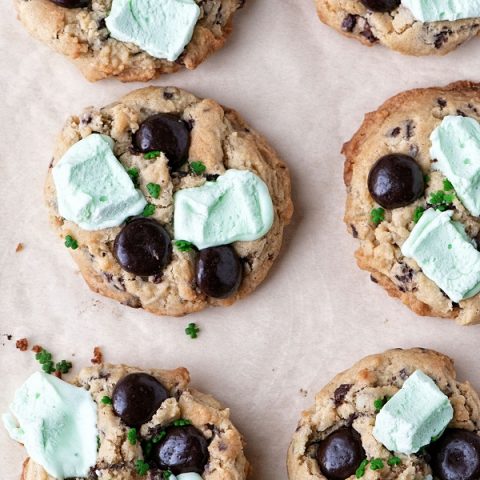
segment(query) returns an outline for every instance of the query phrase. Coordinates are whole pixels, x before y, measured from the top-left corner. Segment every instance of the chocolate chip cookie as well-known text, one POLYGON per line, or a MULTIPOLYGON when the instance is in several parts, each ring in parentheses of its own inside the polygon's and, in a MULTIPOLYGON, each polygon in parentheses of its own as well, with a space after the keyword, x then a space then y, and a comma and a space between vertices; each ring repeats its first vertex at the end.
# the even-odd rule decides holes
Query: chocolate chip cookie
MULTIPOLYGON (((189 388, 189 372, 183 368, 174 370, 140 369, 123 365, 104 364, 82 370, 73 383, 89 391, 98 408, 98 446, 97 461, 88 478, 101 480, 114 479, 123 480, 167 478, 163 472, 179 475, 186 472, 197 472, 204 480, 243 480, 247 478, 250 467, 244 455, 244 440, 229 418, 229 410, 224 408, 211 396, 189 388)), ((21 480, 53 480, 42 467, 29 458, 24 464, 21 480)))
MULTIPOLYGON (((55 50, 71 58, 88 80, 95 81, 110 77, 116 77, 125 82, 136 81, 148 81, 164 73, 172 73, 183 67, 194 69, 209 55, 223 46, 232 29, 232 22, 235 12, 243 6, 245 0, 195 0, 199 10, 198 17, 193 33, 184 50, 176 59, 158 58, 147 52, 141 45, 128 41, 129 37, 118 36, 114 38, 106 20, 112 8, 112 0, 14 0, 19 19, 28 31, 36 38, 47 44, 55 50)), ((153 14, 149 16, 147 11, 145 23, 147 29, 153 14)), ((132 9, 132 23, 136 22, 138 15, 132 9)), ((158 14, 155 18, 163 17, 158 14)))
POLYGON ((471 18, 453 21, 422 22, 415 18, 409 9, 402 5, 400 0, 316 0, 318 15, 323 22, 345 35, 356 39, 368 46, 379 44, 408 55, 442 55, 450 52, 466 41, 476 36, 480 30, 480 18, 471 18))
POLYGON ((419 89, 405 92, 390 99, 376 111, 367 115, 362 126, 349 142, 344 145, 343 152, 346 158, 344 178, 347 189, 345 221, 352 236, 361 242, 355 257, 360 268, 370 271, 372 281, 384 287, 391 296, 397 297, 418 314, 456 319, 458 323, 465 325, 480 323, 480 295, 476 294, 459 301, 452 300, 439 285, 430 278, 414 259, 403 254, 402 248, 425 211, 447 212, 457 224, 461 224, 468 241, 477 248, 480 225, 478 217, 470 213, 456 194, 447 178, 436 167, 437 161, 430 153, 432 133, 446 117, 480 119, 480 85, 468 82, 458 82, 443 88, 419 89))
POLYGON ((407 480, 461 478, 477 478, 480 466, 480 419, 479 415, 480 399, 468 382, 462 383, 457 380, 452 360, 442 354, 429 350, 417 348, 408 350, 396 349, 367 357, 337 376, 316 395, 315 405, 303 413, 288 452, 288 470, 290 480, 327 479, 398 479, 407 480), (447 397, 453 411, 453 417, 444 432, 416 453, 404 454, 387 450, 375 437, 375 426, 378 422, 380 412, 400 390, 413 373, 420 370, 433 381, 432 386, 447 397))
POLYGON ((90 108, 68 120, 59 138, 46 181, 46 200, 53 226, 69 248, 91 290, 136 308, 142 308, 156 314, 177 316, 201 310, 209 305, 226 306, 251 293, 264 279, 280 251, 284 228, 289 222, 293 211, 288 169, 262 137, 248 126, 236 112, 208 99, 201 99, 180 89, 151 87, 133 92, 105 108, 90 108), (114 211, 105 207, 113 196, 122 198, 112 208, 122 208, 131 198, 138 214, 124 213, 122 217, 102 221, 97 229, 89 226, 99 219, 90 209, 92 205, 83 201, 95 197, 97 211, 102 218, 114 211), (109 151, 108 165, 113 169, 100 174, 108 161, 102 157, 90 166, 72 166, 82 153, 109 151), (195 231, 200 236, 207 232, 209 243, 198 248, 187 238, 173 238, 181 225, 185 225, 184 234, 195 231), (82 227, 58 213, 60 207, 83 216, 82 227), (238 225, 254 234, 248 241, 241 235, 218 238, 219 232, 228 236, 238 225), (182 223, 180 207, 176 208, 179 192, 203 196, 183 199, 181 208, 187 219, 182 223), (116 185, 111 194, 98 192, 101 176, 102 182, 116 185), (55 169, 62 163, 73 169, 54 180, 55 169), (69 185, 73 177, 81 182, 87 175, 93 178, 91 185, 69 185), (213 197, 216 201, 206 213, 207 205, 213 197), (74 146, 74 154, 65 155, 74 146), (67 198, 61 196, 70 188, 67 198), (91 143, 79 150, 86 141, 91 143))

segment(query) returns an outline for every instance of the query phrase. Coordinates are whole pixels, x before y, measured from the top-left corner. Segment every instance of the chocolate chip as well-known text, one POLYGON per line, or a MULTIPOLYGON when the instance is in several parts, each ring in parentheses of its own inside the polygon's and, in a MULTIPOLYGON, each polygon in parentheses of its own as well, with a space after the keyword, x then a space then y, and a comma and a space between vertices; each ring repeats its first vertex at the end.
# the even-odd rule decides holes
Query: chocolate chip
POLYGON ((436 49, 440 49, 447 41, 448 43, 449 34, 451 34, 451 31, 443 31, 434 36, 434 45, 436 49))
POLYGON ((447 106, 447 102, 446 100, 442 98, 438 98, 437 101, 437 102, 441 109, 445 108, 447 106))
POLYGON ((200 431, 190 424, 186 426, 174 426, 166 429, 166 434, 160 442, 155 445, 152 453, 152 457, 158 468, 169 470, 175 475, 190 472, 194 472, 199 474, 203 474, 209 457, 207 441, 200 431))
POLYGON ((162 384, 154 377, 145 373, 132 373, 122 378, 115 387, 112 396, 112 400, 114 412, 120 417, 125 424, 131 427, 138 427, 147 422, 148 422, 161 405, 169 396, 168 392, 162 384))
POLYGON ((344 399, 350 390, 352 386, 352 384, 342 384, 335 390, 334 395, 334 402, 336 407, 337 407, 343 403, 344 399))
POLYGON ((114 246, 114 255, 122 269, 139 276, 149 276, 161 274, 171 258, 171 240, 165 228, 153 219, 143 218, 138 218, 125 225, 115 239, 114 246))
POLYGON ((226 298, 234 294, 239 288, 242 278, 242 265, 238 256, 233 248, 227 245, 227 246, 210 247, 199 251, 199 255, 196 268, 196 279, 198 287, 202 292, 211 297, 216 298, 226 298))
POLYGON ((357 22, 357 18, 356 16, 352 14, 348 14, 343 20, 341 26, 342 29, 347 32, 351 32, 353 31, 355 27, 357 22))

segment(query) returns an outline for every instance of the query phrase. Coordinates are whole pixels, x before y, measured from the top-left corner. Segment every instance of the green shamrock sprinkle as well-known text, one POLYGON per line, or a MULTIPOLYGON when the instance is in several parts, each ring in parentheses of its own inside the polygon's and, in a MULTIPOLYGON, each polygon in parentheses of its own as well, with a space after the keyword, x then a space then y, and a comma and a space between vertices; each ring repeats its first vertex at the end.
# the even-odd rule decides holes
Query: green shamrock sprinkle
POLYGON ((175 420, 173 424, 175 425, 173 426, 187 426, 192 424, 192 422, 191 421, 187 419, 181 418, 182 419, 175 420))
POLYGON ((377 226, 384 220, 385 216, 385 211, 384 209, 380 207, 381 208, 372 209, 371 214, 371 219, 373 223, 377 226))
POLYGON ((64 243, 67 248, 71 248, 72 250, 76 250, 78 247, 78 243, 71 235, 67 235, 65 238, 65 243, 64 243))
POLYGON ((142 213, 143 216, 146 217, 152 216, 155 212, 156 207, 155 206, 155 205, 148 203, 145 207, 142 213))
POLYGON ((454 188, 451 182, 447 179, 446 179, 444 180, 443 181, 443 188, 445 192, 453 191, 454 189, 454 188))
POLYGON ((387 464, 390 466, 396 466, 402 463, 400 458, 396 456, 393 456, 388 459, 387 464))
POLYGON ((111 398, 108 396, 103 396, 101 400, 101 403, 107 405, 111 405, 113 403, 111 398))
POLYGON ((362 461, 360 465, 357 469, 355 473, 356 478, 358 479, 364 476, 368 463, 369 463, 367 459, 366 459, 362 461))
POLYGON ((139 170, 137 167, 134 167, 127 169, 127 172, 130 177, 132 181, 135 186, 138 186, 139 174, 139 170))
POLYGON ((185 330, 186 335, 190 336, 193 339, 197 338, 199 333, 200 329, 195 323, 189 323, 185 330))
POLYGON ((187 252, 192 250, 193 246, 194 245, 190 242, 183 240, 177 240, 176 242, 175 240, 175 245, 179 251, 180 250, 182 252, 187 252))
POLYGON ((61 361, 56 363, 55 368, 55 370, 63 374, 65 374, 69 372, 69 371, 72 367, 72 363, 65 360, 63 360, 61 361))
POLYGON ((418 222, 422 216, 425 211, 425 208, 422 206, 418 206, 420 207, 416 207, 416 208, 413 215, 413 219, 414 223, 418 223, 418 222))
POLYGON ((137 459, 135 463, 135 467, 138 474, 138 475, 143 476, 145 476, 147 473, 150 467, 149 464, 144 461, 145 460, 137 459))
POLYGON ((156 199, 158 199, 160 195, 161 189, 160 185, 153 183, 148 183, 146 186, 147 190, 152 197, 156 199))
POLYGON ((127 438, 129 442, 131 445, 135 445, 137 442, 137 432, 136 428, 130 428, 127 434, 127 438))
POLYGON ((383 468, 384 468, 384 464, 381 458, 375 458, 370 461, 370 466, 371 470, 379 470, 383 468))
POLYGON ((150 159, 154 159, 160 156, 161 152, 159 151, 152 151, 144 154, 144 158, 148 160, 150 159))
POLYGON ((194 161, 196 162, 191 162, 189 166, 192 173, 196 175, 200 175, 204 173, 206 170, 206 166, 200 161, 194 161))

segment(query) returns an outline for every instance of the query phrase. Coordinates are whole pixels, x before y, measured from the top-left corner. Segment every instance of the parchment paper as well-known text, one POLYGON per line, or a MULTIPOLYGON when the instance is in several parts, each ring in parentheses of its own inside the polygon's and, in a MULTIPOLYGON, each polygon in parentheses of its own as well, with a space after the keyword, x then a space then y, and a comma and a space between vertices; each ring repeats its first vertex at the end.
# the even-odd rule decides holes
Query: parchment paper
MULTIPOLYGON (((355 241, 347 235, 342 219, 345 198, 340 147, 356 131, 365 113, 375 109, 390 96, 407 88, 442 84, 461 79, 480 80, 480 40, 475 40, 444 58, 408 58, 379 47, 370 49, 345 38, 318 22, 312 0, 249 0, 235 20, 235 30, 228 44, 195 71, 166 76, 154 84, 179 86, 237 109, 253 127, 264 133, 291 168, 296 212, 282 254, 267 281, 248 298, 227 309, 212 309, 181 319, 156 317, 90 293, 69 255, 49 227, 43 201, 43 184, 55 137, 67 117, 90 105, 105 105, 140 85, 106 81, 90 85, 69 61, 30 37, 16 20, 11 0, 1 0, 0 33, 0 121, 0 332, 14 337, 0 336, 0 411, 5 411, 15 389, 38 367, 31 352, 22 353, 15 349, 15 340, 24 337, 51 350, 57 358, 72 359, 76 370, 89 363, 94 345, 102 348, 106 361, 153 367, 189 367, 196 387, 213 394, 231 408, 233 419, 248 441, 248 456, 254 467, 253 479, 285 480, 286 450, 301 410, 311 405, 315 394, 332 376, 365 355, 393 347, 427 346, 455 357, 460 375, 480 387, 478 339, 480 327, 461 327, 450 321, 418 317, 369 281, 368 274, 357 269, 353 259, 355 241), (197 341, 185 336, 184 327, 194 321, 203 329, 197 341), (23 252, 14 252, 19 241, 26 245, 23 252)), ((8 438, 0 426, 0 479, 18 480, 25 451, 8 438)))

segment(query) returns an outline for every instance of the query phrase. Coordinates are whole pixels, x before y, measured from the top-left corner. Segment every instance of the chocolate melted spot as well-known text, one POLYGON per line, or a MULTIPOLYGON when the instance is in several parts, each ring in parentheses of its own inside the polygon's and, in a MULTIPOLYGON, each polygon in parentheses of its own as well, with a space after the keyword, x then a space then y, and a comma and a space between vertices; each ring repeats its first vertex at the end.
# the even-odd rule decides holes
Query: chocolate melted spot
POLYGON ((334 395, 334 402, 336 407, 340 406, 343 403, 344 399, 350 390, 352 386, 352 384, 342 384, 335 390, 334 395))

